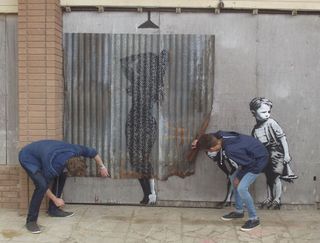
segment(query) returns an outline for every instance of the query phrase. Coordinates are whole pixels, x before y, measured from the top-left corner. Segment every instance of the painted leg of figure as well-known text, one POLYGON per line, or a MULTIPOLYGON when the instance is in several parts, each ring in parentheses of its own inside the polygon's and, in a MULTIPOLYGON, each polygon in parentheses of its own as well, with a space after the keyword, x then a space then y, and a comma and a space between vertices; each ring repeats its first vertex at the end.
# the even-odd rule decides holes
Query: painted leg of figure
POLYGON ((230 179, 230 177, 228 178, 227 189, 227 194, 225 200, 224 206, 231 206, 232 203, 231 202, 233 194, 234 188, 233 189, 233 184, 230 179))
POLYGON ((280 204, 281 206, 280 202, 281 202, 280 200, 282 192, 282 185, 279 174, 275 179, 273 186, 273 192, 274 198, 272 204, 273 205, 269 208, 276 209, 280 209, 280 204))
POLYGON ((149 196, 151 193, 151 191, 149 181, 147 178, 140 178, 139 181, 143 191, 144 196, 142 200, 141 199, 140 204, 148 204, 149 200, 149 196))
POLYGON ((157 197, 156 194, 155 187, 155 183, 154 179, 149 179, 149 182, 151 194, 150 193, 148 197, 149 199, 149 203, 147 204, 155 204, 156 202, 157 197))
POLYGON ((271 205, 273 198, 272 194, 273 182, 271 178, 271 175, 267 172, 265 172, 267 187, 267 195, 266 199, 262 202, 259 208, 262 209, 265 207, 269 208, 271 205))

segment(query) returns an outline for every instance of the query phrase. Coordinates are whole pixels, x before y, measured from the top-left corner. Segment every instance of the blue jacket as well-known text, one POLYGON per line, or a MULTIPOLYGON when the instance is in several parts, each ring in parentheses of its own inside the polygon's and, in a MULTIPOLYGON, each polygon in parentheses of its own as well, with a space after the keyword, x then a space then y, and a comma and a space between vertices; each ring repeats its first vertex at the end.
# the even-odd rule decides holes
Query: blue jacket
POLYGON ((241 167, 237 174, 237 178, 241 180, 241 179, 246 173, 250 172, 255 174, 259 174, 264 169, 268 162, 268 152, 264 145, 260 141, 256 139, 251 136, 241 134, 234 132, 223 131, 219 131, 213 134, 214 136, 223 140, 222 148, 225 152, 225 154, 228 158, 232 160, 241 167))
POLYGON ((38 171, 42 172, 43 175, 49 183, 54 177, 58 177, 66 166, 66 161, 72 157, 82 156, 85 157, 93 158, 97 155, 97 151, 91 148, 86 147, 81 145, 72 144, 61 141, 51 140, 40 140, 27 145, 23 148, 21 150, 19 154, 19 160, 21 164, 24 168, 32 173, 36 173, 38 171))

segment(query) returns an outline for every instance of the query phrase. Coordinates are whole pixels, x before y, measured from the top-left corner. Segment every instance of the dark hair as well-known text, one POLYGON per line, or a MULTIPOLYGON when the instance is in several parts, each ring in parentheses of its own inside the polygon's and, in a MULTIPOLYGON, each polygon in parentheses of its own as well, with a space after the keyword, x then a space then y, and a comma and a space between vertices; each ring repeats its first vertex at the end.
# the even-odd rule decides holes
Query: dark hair
POLYGON ((87 167, 86 162, 84 157, 80 157, 80 156, 78 157, 73 157, 68 160, 67 159, 66 165, 67 163, 67 168, 69 176, 84 176, 86 175, 86 171, 87 167))
POLYGON ((269 106, 271 110, 272 106, 272 101, 270 99, 262 97, 256 97, 252 99, 249 105, 250 110, 251 112, 255 111, 260 108, 262 104, 265 104, 269 106))
POLYGON ((216 146, 218 143, 218 138, 216 137, 212 134, 202 134, 198 140, 197 144, 197 148, 202 149, 210 149, 212 147, 216 146))

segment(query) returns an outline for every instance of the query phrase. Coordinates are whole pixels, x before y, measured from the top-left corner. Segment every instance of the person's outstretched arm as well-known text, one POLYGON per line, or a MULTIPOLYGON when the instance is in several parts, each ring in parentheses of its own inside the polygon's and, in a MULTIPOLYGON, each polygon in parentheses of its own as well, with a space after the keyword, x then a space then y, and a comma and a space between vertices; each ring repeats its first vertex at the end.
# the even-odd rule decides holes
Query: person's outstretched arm
POLYGON ((103 162, 100 156, 99 155, 98 153, 94 158, 98 167, 99 167, 99 171, 101 176, 104 177, 110 176, 108 170, 103 163, 103 162))

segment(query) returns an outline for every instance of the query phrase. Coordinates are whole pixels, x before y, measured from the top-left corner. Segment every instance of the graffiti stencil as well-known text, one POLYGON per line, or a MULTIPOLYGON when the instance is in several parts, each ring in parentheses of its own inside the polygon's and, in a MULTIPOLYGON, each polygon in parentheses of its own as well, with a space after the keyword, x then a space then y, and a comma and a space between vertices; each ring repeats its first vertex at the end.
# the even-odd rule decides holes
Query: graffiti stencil
POLYGON ((126 76, 130 83, 130 87, 128 89, 128 94, 131 98, 131 103, 132 105, 127 118, 126 127, 127 151, 130 163, 134 171, 138 173, 143 177, 152 177, 153 172, 151 164, 149 160, 152 148, 158 133, 158 124, 152 113, 153 109, 153 105, 161 101, 164 95, 163 88, 163 78, 168 57, 168 52, 164 50, 158 55, 150 52, 131 56, 121 59, 121 66, 126 76))
POLYGON ((280 209, 281 204, 282 186, 281 179, 289 182, 293 182, 293 180, 298 178, 291 169, 289 165, 291 159, 285 133, 278 123, 278 122, 270 117, 271 113, 272 103, 269 99, 262 97, 257 97, 252 99, 249 105, 250 109, 256 120, 256 124, 252 131, 252 135, 265 145, 269 153, 269 161, 264 171, 267 183, 267 196, 260 206, 262 208, 266 207, 269 209, 280 209))

